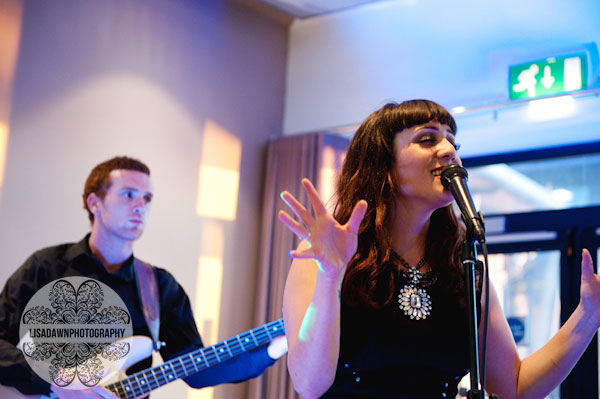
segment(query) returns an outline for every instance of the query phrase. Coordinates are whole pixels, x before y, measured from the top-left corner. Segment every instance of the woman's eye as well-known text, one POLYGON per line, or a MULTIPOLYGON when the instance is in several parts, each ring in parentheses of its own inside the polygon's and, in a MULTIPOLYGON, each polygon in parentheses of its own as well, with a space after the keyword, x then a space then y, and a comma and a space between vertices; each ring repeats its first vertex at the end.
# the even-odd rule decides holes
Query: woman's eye
POLYGON ((419 140, 419 143, 427 144, 430 143, 435 143, 436 140, 434 138, 430 137, 424 137, 419 140))

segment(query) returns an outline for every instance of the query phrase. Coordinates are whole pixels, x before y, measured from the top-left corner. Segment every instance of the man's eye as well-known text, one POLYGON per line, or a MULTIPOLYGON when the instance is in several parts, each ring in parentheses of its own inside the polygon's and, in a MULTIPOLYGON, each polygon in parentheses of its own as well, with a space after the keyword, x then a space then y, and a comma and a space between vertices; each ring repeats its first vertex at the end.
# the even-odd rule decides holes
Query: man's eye
POLYGON ((419 140, 419 143, 427 144, 431 143, 435 143, 436 140, 434 138, 430 137, 424 137, 419 140))

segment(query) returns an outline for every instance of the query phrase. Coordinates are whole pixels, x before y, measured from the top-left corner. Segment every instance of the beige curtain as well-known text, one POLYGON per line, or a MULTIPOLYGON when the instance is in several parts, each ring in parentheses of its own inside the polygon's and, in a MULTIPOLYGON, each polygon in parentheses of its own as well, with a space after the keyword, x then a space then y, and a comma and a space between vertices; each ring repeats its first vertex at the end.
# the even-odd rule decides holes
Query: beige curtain
MULTIPOLYGON (((291 261, 287 253, 298 245, 299 240, 280 223, 277 217, 279 210, 287 208, 279 196, 282 191, 287 190, 306 206, 311 209, 300 182, 303 177, 309 178, 326 200, 333 191, 333 182, 348 144, 347 138, 325 133, 307 134, 281 137, 271 141, 268 146, 265 176, 261 236, 259 254, 259 266, 257 280, 257 293, 254 324, 258 326, 282 317, 282 304, 284 287, 291 261)), ((262 376, 249 382, 248 399, 293 399, 301 397, 295 392, 287 370, 287 356, 284 356, 262 376)))

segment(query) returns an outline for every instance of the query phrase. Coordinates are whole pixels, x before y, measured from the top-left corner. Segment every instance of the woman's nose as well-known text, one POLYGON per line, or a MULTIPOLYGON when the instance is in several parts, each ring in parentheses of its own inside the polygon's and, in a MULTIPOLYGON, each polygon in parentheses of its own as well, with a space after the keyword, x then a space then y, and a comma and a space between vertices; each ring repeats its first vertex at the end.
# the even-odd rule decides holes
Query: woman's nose
POLYGON ((447 139, 445 138, 441 140, 441 141, 438 145, 440 157, 444 158, 449 159, 452 161, 457 157, 456 146, 447 139))

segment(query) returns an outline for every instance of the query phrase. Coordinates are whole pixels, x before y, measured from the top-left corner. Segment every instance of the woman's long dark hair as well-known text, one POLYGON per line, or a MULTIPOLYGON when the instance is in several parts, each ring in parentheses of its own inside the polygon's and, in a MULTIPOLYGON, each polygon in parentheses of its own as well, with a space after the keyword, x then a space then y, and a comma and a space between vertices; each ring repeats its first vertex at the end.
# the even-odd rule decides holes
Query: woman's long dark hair
MULTIPOLYGON (((396 134, 407 128, 433 121, 448 125, 456 133, 456 124, 450 113, 437 103, 427 100, 410 100, 400 104, 390 103, 368 116, 358 129, 350 145, 338 180, 337 199, 334 216, 340 223, 346 223, 356 203, 361 199, 368 201, 368 209, 360 227, 357 252, 348 264, 343 283, 342 298, 348 304, 379 308, 389 305, 395 300, 398 275, 398 259, 392 247, 392 223, 403 215, 395 215, 398 190, 394 176, 395 165, 394 139, 396 134)), ((464 285, 458 254, 464 234, 464 228, 458 221, 450 205, 433 212, 426 238, 426 251, 429 265, 435 270, 446 291, 460 298, 464 285)))

